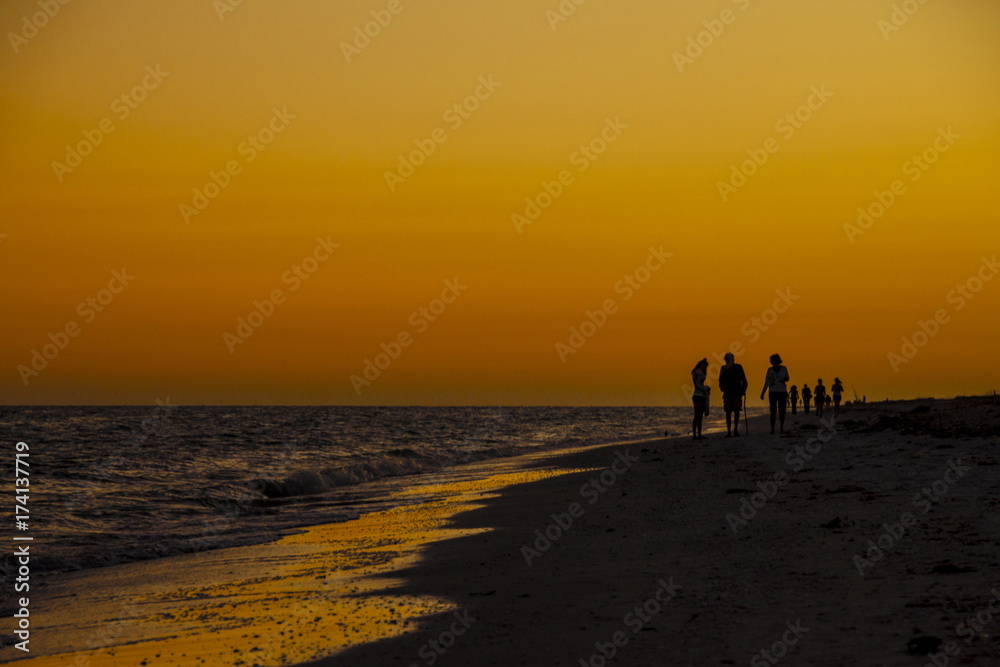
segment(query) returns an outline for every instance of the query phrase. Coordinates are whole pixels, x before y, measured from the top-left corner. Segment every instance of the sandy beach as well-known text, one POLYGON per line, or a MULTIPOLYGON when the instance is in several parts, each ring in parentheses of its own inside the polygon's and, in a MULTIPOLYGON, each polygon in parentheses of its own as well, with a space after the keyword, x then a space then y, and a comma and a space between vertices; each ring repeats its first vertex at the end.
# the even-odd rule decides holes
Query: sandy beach
POLYGON ((427 620, 424 631, 353 649, 315 665, 603 665, 603 653, 626 665, 691 664, 901 665, 948 664, 992 665, 1000 662, 1000 597, 998 593, 997 442, 1000 402, 995 398, 862 405, 846 410, 834 427, 822 426, 814 415, 790 417, 787 437, 769 436, 762 418, 752 420, 750 439, 668 439, 631 447, 612 447, 566 458, 563 465, 608 469, 625 450, 638 460, 591 504, 594 473, 573 474, 508 489, 485 507, 457 516, 452 525, 459 529, 494 528, 491 532, 434 543, 418 565, 395 574, 408 580, 397 594, 445 596, 478 620, 446 650, 451 613, 427 620), (585 510, 529 567, 521 551, 575 503, 585 510), (743 500, 761 506, 734 531, 726 515, 739 515, 743 500), (662 583, 678 588, 667 602, 662 583))
MULTIPOLYGON (((771 436, 763 417, 750 419, 750 437, 727 439, 714 432, 706 442, 680 437, 592 448, 526 463, 504 462, 492 475, 443 487, 435 500, 304 531, 272 544, 221 550, 51 577, 39 597, 30 665, 527 665, 680 664, 913 665, 936 664, 991 665, 1000 662, 1000 581, 997 447, 1000 401, 994 397, 852 406, 835 423, 804 415, 789 416, 785 436, 771 436)), ((0 655, 4 661, 21 657, 8 646, 0 655)))

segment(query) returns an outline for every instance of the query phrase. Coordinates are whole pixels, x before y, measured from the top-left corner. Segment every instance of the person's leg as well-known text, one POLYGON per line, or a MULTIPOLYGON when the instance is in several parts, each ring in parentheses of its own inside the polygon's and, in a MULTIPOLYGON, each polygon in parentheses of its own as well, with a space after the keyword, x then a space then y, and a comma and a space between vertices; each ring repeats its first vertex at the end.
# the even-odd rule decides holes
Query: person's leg
MULTIPOLYGON (((727 407, 726 411, 727 437, 731 437, 732 431, 731 427, 732 425, 732 411, 727 407)), ((738 421, 738 414, 737 419, 738 421)))
POLYGON ((774 432, 775 423, 776 419, 777 405, 776 396, 773 392, 769 392, 770 423, 771 431, 772 435, 774 432))
POLYGON ((740 412, 741 412, 740 408, 740 404, 735 405, 734 426, 734 432, 736 436, 739 436, 739 430, 740 412))
POLYGON ((778 411, 780 426, 780 432, 783 433, 783 427, 785 419, 786 410, 787 394, 779 394, 778 403, 778 411))
POLYGON ((705 402, 694 402, 694 415, 692 427, 693 439, 698 439, 701 435, 701 428, 703 415, 705 406, 705 402))

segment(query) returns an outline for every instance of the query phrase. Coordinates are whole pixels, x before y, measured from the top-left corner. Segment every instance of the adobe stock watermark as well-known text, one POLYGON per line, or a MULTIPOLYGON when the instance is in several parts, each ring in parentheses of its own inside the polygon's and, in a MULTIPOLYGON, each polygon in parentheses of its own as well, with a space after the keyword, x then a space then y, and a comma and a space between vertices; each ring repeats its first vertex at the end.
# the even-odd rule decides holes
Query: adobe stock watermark
MULTIPOLYGON (((635 605, 622 619, 622 624, 630 629, 633 635, 637 634, 650 624, 654 618, 662 612, 665 605, 675 598, 681 590, 681 586, 674 584, 672 576, 668 582, 661 578, 656 583, 660 585, 656 592, 649 598, 640 604, 635 605)), ((613 660, 620 650, 628 644, 630 637, 624 630, 619 630, 613 633, 609 641, 595 643, 595 651, 587 659, 579 658, 579 666, 584 667, 605 667, 608 661, 613 660)))
POLYGON ((741 497, 738 515, 731 512, 726 514, 726 520, 734 535, 742 528, 749 526, 749 522, 755 518, 758 512, 790 482, 792 473, 801 472, 809 462, 822 451, 824 445, 830 441, 837 433, 834 421, 822 418, 816 435, 808 440, 804 445, 797 445, 786 453, 784 460, 790 471, 780 470, 776 471, 770 480, 758 482, 758 491, 741 497))
POLYGON ((242 5, 244 0, 213 0, 212 6, 221 22, 225 20, 227 14, 234 12, 238 7, 242 5))
MULTIPOLYGON (((673 60, 679 72, 683 74, 685 66, 691 65, 702 56, 706 49, 710 48, 723 33, 728 25, 732 25, 739 15, 731 9, 727 8, 721 11, 718 18, 705 20, 703 22, 705 29, 687 38, 687 45, 683 52, 677 50, 673 54, 673 60)), ((752 0, 731 0, 742 12, 749 8, 752 0)))
MULTIPOLYGON (((861 236, 895 204, 899 198, 909 192, 906 183, 901 179, 896 179, 890 185, 887 191, 874 191, 874 200, 865 207, 859 207, 856 224, 845 223, 843 228, 850 243, 854 245, 856 237, 861 236)), ((916 183, 939 160, 942 155, 950 150, 961 137, 950 126, 946 129, 938 127, 938 135, 931 145, 905 162, 901 168, 904 175, 909 177, 910 183, 916 183)))
MULTIPOLYGON (((245 316, 237 317, 234 333, 224 332, 221 337, 231 355, 235 352, 237 346, 246 342, 275 312, 278 306, 283 305, 288 298, 282 288, 273 288, 263 300, 253 300, 253 309, 245 316)), ((325 238, 317 237, 317 243, 311 253, 282 273, 281 278, 282 284, 287 285, 291 294, 298 291, 305 282, 310 279, 331 256, 334 250, 340 247, 339 243, 332 242, 329 235, 325 238)))
MULTIPOLYGON (((235 494, 223 500, 208 501, 209 507, 215 510, 215 514, 204 519, 201 534, 187 539, 193 551, 204 551, 219 546, 223 538, 230 533, 236 520, 247 513, 253 512, 260 494, 265 494, 270 485, 268 480, 281 480, 286 478, 295 468, 300 452, 297 444, 283 439, 281 452, 270 457, 268 465, 264 469, 255 468, 251 473, 257 476, 248 488, 237 490, 235 494)), ((274 535, 274 529, 268 528, 265 532, 274 535)), ((274 487, 281 486, 279 482, 273 483, 274 487)))
POLYGON ((960 637, 969 636, 964 640, 966 644, 970 643, 976 639, 986 628, 997 620, 1000 615, 1000 592, 995 587, 990 591, 993 597, 987 605, 980 609, 975 613, 965 618, 956 628, 956 635, 960 637))
MULTIPOLYGON (((518 234, 522 234, 525 227, 532 224, 564 193, 565 189, 575 182, 575 176, 569 168, 559 171, 554 180, 542 182, 540 191, 533 197, 526 198, 523 213, 516 212, 511 214, 511 219, 518 234)), ((586 144, 582 145, 569 156, 569 163, 576 168, 577 173, 583 173, 608 150, 609 146, 617 141, 630 126, 620 120, 620 115, 613 120, 609 117, 605 119, 604 126, 598 135, 586 144)))
MULTIPOLYGON (((24 386, 28 386, 31 380, 36 377, 43 371, 69 346, 71 339, 77 337, 82 331, 81 325, 74 319, 70 319, 58 330, 47 334, 48 341, 41 346, 41 351, 35 347, 31 351, 31 358, 27 365, 21 363, 16 368, 24 386)), ((134 280, 135 276, 128 274, 126 268, 119 270, 111 270, 111 277, 106 286, 79 303, 75 312, 82 318, 83 324, 91 324, 116 298, 134 280)))
MULTIPOLYGON (((529 568, 534 560, 540 557, 546 552, 568 531, 573 527, 574 523, 585 515, 587 509, 580 502, 571 502, 564 513, 551 515, 552 522, 543 529, 536 529, 534 542, 530 545, 522 544, 519 550, 529 568)), ((625 475, 639 458, 631 455, 627 448, 617 452, 609 468, 589 480, 580 487, 579 494, 589 505, 593 505, 625 475)))
MULTIPOLYGON (((852 562, 863 579, 867 568, 871 568, 879 561, 903 538, 907 530, 917 526, 917 518, 911 512, 903 512, 896 523, 883 523, 883 532, 877 536, 875 540, 868 539, 867 547, 862 555, 854 555, 852 562)), ((948 460, 948 467, 940 478, 921 490, 913 496, 911 503, 914 508, 921 510, 924 515, 928 514, 935 504, 939 504, 957 482, 964 478, 973 468, 962 464, 964 457, 960 457, 955 460, 948 460)))
MULTIPOLYGON (((231 183, 233 178, 242 173, 243 167, 239 160, 233 159, 228 161, 220 172, 210 171, 208 175, 209 179, 201 188, 193 187, 193 196, 190 204, 182 202, 179 206, 179 212, 185 224, 189 224, 192 217, 200 215, 231 183)), ((276 138, 281 133, 287 129, 290 121, 296 119, 296 115, 289 113, 286 106, 281 109, 272 108, 272 115, 268 123, 254 134, 248 136, 237 147, 237 152, 243 159, 243 163, 247 165, 253 162, 276 138)))
POLYGON ((27 45, 31 39, 38 35, 40 30, 46 26, 60 11, 62 7, 68 4, 72 0, 38 0, 37 5, 41 10, 30 15, 22 16, 20 28, 17 33, 10 31, 7 36, 15 54, 19 53, 22 46, 27 45))
MULTIPOLYGON (((406 182, 436 151, 438 147, 449 139, 448 131, 439 127, 433 130, 427 138, 414 140, 416 148, 406 155, 398 154, 398 164, 395 171, 385 171, 384 176, 390 191, 394 193, 398 186, 406 182)), ((490 99, 503 83, 495 81, 492 74, 479 77, 477 86, 470 95, 448 107, 442 115, 442 119, 454 133, 458 131, 472 116, 481 107, 482 103, 490 99)))
MULTIPOLYGON (((917 321, 917 328, 912 335, 901 337, 901 345, 898 351, 893 350, 887 353, 887 359, 894 372, 898 373, 901 367, 914 359, 922 348, 927 346, 931 340, 939 334, 943 326, 950 323, 952 314, 947 307, 937 308, 931 318, 917 321)), ((982 257, 980 265, 975 273, 963 282, 958 284, 945 295, 945 300, 955 314, 960 311, 1000 272, 1000 267, 994 254, 992 258, 982 257)))
POLYGON ((370 14, 373 19, 357 26, 353 29, 353 38, 350 42, 342 41, 340 47, 348 65, 367 48, 371 45, 372 41, 381 35, 383 31, 389 27, 395 18, 405 10, 405 3, 401 0, 390 0, 384 9, 371 10, 370 14))
MULTIPOLYGON (((754 316, 745 321, 740 328, 740 332, 747 340, 745 344, 743 340, 733 340, 728 349, 736 361, 748 351, 748 346, 755 343, 778 322, 781 315, 785 314, 801 297, 793 293, 790 287, 775 290, 776 296, 770 307, 764 308, 758 316, 754 316)), ((721 367, 725 364, 725 355, 714 351, 707 372, 707 379, 717 381, 721 367)), ((688 401, 692 399, 694 388, 690 383, 682 384, 682 392, 688 401)))
MULTIPOLYGON (((64 162, 52 161, 52 167, 58 182, 62 183, 66 174, 71 173, 82 164, 84 158, 92 154, 95 148, 103 143, 106 137, 116 129, 115 121, 110 117, 105 117, 98 122, 94 128, 82 130, 83 139, 72 145, 67 144, 64 162)), ((112 101, 109 108, 119 121, 125 121, 140 104, 147 99, 148 94, 160 86, 169 73, 161 71, 161 66, 146 66, 146 74, 139 83, 112 101)))
MULTIPOLYGON (((576 354, 607 322, 609 317, 617 313, 619 309, 619 301, 614 297, 609 297, 594 311, 589 310, 585 311, 585 319, 578 325, 570 327, 567 342, 555 342, 555 350, 563 364, 567 363, 569 355, 576 354)), ((667 258, 673 257, 672 253, 665 253, 662 245, 657 248, 651 246, 646 260, 636 268, 615 283, 613 290, 616 295, 621 295, 621 303, 627 302, 650 281, 653 275, 665 266, 667 258)))
POLYGON ((550 9, 546 10, 544 15, 550 26, 552 31, 556 31, 560 24, 565 22, 576 13, 577 9, 588 1, 586 0, 561 0, 554 10, 550 9))
POLYGON ((368 358, 364 359, 364 368, 360 375, 353 374, 348 378, 357 396, 361 396, 363 389, 369 387, 402 355, 403 350, 411 346, 415 340, 415 336, 423 333, 443 314, 450 304, 454 303, 469 286, 462 285, 457 278, 444 280, 444 286, 439 297, 430 301, 427 306, 423 306, 411 313, 407 321, 414 329, 412 335, 409 329, 402 330, 388 343, 383 342, 379 345, 382 352, 375 355, 374 360, 368 358))
MULTIPOLYGON (((472 616, 468 610, 453 612, 454 620, 447 629, 443 631, 434 639, 423 644, 418 651, 418 656, 424 660, 423 664, 430 666, 435 664, 456 642, 458 638, 465 634, 468 630, 478 619, 472 616)), ((408 667, 420 667, 420 663, 412 662, 408 667)))
MULTIPOLYGON (((717 180, 717 189, 723 202, 727 202, 730 196, 738 191, 769 161, 770 157, 780 151, 781 145, 777 138, 769 137, 763 143, 762 148, 750 148, 745 151, 749 158, 743 161, 738 168, 735 163, 731 164, 731 172, 727 181, 717 180)), ((786 142, 791 140, 805 125, 813 117, 814 113, 822 109, 834 94, 826 89, 826 84, 810 87, 810 93, 805 102, 793 111, 784 115, 775 122, 774 128, 786 142)))
POLYGON ((769 649, 764 649, 753 655, 750 660, 751 667, 765 667, 776 664, 789 653, 791 648, 795 646, 810 629, 802 625, 802 619, 797 619, 794 623, 789 620, 786 624, 786 630, 780 639, 772 644, 769 649))
POLYGON ((74 480, 75 491, 61 494, 62 502, 61 511, 55 520, 67 525, 72 518, 78 518, 77 510, 87 501, 94 498, 96 489, 109 480, 118 472, 119 467, 142 456, 142 448, 147 440, 157 435, 169 420, 178 406, 171 404, 169 395, 164 398, 155 398, 156 407, 152 416, 144 418, 137 426, 129 424, 127 433, 118 432, 116 445, 110 454, 92 463, 85 478, 74 480))
POLYGON ((893 33, 898 32, 929 0, 904 0, 902 3, 893 5, 893 10, 890 15, 888 20, 884 19, 879 19, 876 24, 885 41, 888 41, 893 33))

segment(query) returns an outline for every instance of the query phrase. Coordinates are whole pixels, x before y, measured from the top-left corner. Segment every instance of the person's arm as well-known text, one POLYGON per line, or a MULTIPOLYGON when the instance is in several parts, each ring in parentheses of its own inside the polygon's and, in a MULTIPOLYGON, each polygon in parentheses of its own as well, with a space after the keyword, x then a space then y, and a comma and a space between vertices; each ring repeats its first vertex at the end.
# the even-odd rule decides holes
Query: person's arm
POLYGON ((740 370, 740 375, 739 379, 740 383, 740 394, 741 396, 746 394, 748 387, 748 381, 744 370, 741 365, 740 370))
POLYGON ((772 375, 771 369, 768 369, 767 374, 766 372, 765 378, 764 385, 760 394, 760 399, 763 400, 765 393, 768 388, 772 383, 771 379, 772 375))

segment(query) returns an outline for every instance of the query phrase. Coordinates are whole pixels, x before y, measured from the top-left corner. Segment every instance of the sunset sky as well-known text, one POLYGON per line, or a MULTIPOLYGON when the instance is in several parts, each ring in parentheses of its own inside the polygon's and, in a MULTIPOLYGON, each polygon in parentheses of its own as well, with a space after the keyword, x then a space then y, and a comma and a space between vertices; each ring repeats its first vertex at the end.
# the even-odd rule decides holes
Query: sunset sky
POLYGON ((982 393, 998 389, 1000 286, 992 260, 1000 250, 1000 4, 992 0, 886 0, 586 1, 564 18, 558 0, 362 0, 75 2, 11 0, 0 5, 0 118, 0 270, 3 274, 0 403, 174 404, 687 404, 683 389, 695 361, 740 345, 755 405, 770 353, 781 352, 795 384, 838 377, 869 399, 982 393), (936 312, 941 322, 905 364, 890 361, 936 312), (571 331, 610 300, 602 325, 571 354, 571 331), (891 205, 865 229, 858 227, 859 207, 879 212, 876 194, 891 205), (361 384, 383 345, 398 355, 361 384), (238 326, 257 306, 271 313, 256 329, 238 326), (526 198, 547 205, 535 219, 526 198), (263 304, 278 289, 281 304, 263 304))

